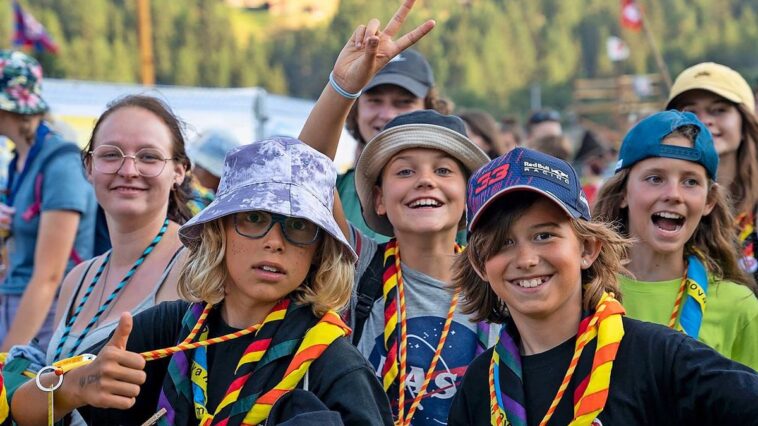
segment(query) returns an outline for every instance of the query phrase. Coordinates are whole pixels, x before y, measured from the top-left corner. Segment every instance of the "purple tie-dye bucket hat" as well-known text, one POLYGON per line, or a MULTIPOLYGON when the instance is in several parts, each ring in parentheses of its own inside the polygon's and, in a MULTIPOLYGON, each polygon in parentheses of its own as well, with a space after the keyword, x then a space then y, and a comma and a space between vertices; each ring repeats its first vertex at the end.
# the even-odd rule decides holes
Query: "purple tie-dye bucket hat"
POLYGON ((332 160, 297 139, 282 137, 275 137, 239 147, 227 153, 219 187, 215 200, 203 210, 180 228, 179 237, 186 247, 194 248, 199 242, 203 224, 239 212, 258 210, 306 219, 314 223, 344 246, 345 251, 354 261, 358 258, 333 217, 334 192, 336 179, 336 171, 332 160))

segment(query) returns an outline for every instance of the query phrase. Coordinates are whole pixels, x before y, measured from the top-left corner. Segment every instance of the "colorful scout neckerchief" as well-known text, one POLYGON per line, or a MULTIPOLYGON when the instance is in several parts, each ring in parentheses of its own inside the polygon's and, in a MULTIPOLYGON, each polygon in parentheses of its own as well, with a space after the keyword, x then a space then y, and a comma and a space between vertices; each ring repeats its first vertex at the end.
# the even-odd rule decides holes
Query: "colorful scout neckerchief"
MULTIPOLYGON (((411 404, 406 417, 405 412, 405 385, 407 370, 407 322, 405 304, 405 295, 403 283, 399 248, 396 240, 392 239, 387 243, 384 254, 383 295, 385 303, 384 316, 384 338, 386 354, 386 359, 381 373, 384 390, 388 392, 398 381, 398 418, 395 424, 402 425, 409 425, 415 411, 426 392, 447 339, 459 297, 459 291, 454 292, 442 331, 430 365, 424 377, 423 383, 411 404), (398 322, 400 326, 398 331, 398 322)), ((455 249, 456 254, 461 252, 461 247, 456 244, 455 249)))
MULTIPOLYGON (((539 424, 543 426, 548 423, 564 394, 576 369, 585 346, 597 337, 597 343, 593 358, 591 371, 580 371, 581 382, 577 389, 584 388, 583 392, 574 392, 574 418, 569 426, 590 425, 603 409, 607 399, 612 368, 619 346, 624 334, 622 316, 625 312, 620 303, 609 294, 604 292, 594 312, 586 313, 580 323, 577 335, 574 354, 558 391, 543 419, 539 424)), ((491 418, 491 425, 496 426, 512 425, 517 426, 527 426, 527 417, 522 378, 521 358, 517 342, 519 338, 514 322, 510 321, 502 329, 499 340, 493 352, 489 370, 489 383, 491 418), (500 366, 506 367, 503 374, 505 381, 501 383, 500 366)))
MULTIPOLYGON (((75 354, 80 344, 105 311, 109 308, 112 303, 130 280, 138 268, 161 240, 167 229, 169 221, 167 217, 158 233, 126 274, 101 306, 93 317, 82 331, 76 341, 73 347, 68 351, 69 355, 75 354)), ((66 324, 63 333, 55 351, 54 358, 57 360, 61 358, 63 347, 74 324, 97 284, 106 266, 110 260, 111 252, 109 251, 82 297, 73 314, 66 324)))
POLYGON ((706 302, 708 287, 708 276, 706 268, 698 256, 694 255, 689 255, 687 259, 687 269, 683 278, 677 295, 672 313, 668 325, 670 328, 679 330, 696 339, 698 338, 701 325, 706 306, 706 302), (681 316, 678 315, 683 299, 684 299, 681 316), (687 296, 685 300, 684 294, 686 290, 687 296), (677 325, 677 316, 680 318, 677 325))
POLYGON ((758 269, 758 261, 755 257, 755 216, 751 213, 741 213, 735 220, 737 226, 739 241, 742 248, 742 257, 739 261, 741 268, 748 273, 755 273, 758 269))
MULTIPOLYGON (((264 422, 277 399, 295 388, 305 375, 312 362, 319 357, 328 346, 340 337, 349 334, 349 329, 334 311, 328 311, 314 326, 310 309, 307 305, 292 304, 289 299, 283 299, 267 316, 262 324, 250 327, 237 333, 256 332, 256 338, 252 341, 239 361, 234 378, 214 413, 208 413, 205 404, 207 400, 207 363, 205 350, 196 350, 192 359, 186 351, 174 352, 168 368, 169 378, 165 381, 159 400, 159 408, 165 408, 168 413, 158 422, 165 425, 185 424, 195 419, 202 425, 254 425, 264 422), (292 355, 292 359, 281 379, 274 377, 276 360, 292 355), (292 344, 303 339, 298 347, 292 344)), ((207 327, 204 323, 210 309, 196 303, 188 311, 183 320, 182 333, 192 330, 179 346, 189 344, 198 334, 207 337, 207 327)), ((216 339, 230 340, 239 337, 233 333, 216 339)))

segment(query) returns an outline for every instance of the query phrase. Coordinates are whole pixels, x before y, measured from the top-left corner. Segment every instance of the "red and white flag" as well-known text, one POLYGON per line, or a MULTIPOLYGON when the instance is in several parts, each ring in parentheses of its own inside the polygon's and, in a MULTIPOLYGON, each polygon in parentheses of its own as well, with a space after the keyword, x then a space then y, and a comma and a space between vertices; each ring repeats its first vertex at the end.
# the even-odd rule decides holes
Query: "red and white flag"
POLYGON ((642 27, 643 23, 642 18, 642 14, 637 3, 633 0, 622 0, 621 9, 621 26, 634 31, 639 31, 642 27))

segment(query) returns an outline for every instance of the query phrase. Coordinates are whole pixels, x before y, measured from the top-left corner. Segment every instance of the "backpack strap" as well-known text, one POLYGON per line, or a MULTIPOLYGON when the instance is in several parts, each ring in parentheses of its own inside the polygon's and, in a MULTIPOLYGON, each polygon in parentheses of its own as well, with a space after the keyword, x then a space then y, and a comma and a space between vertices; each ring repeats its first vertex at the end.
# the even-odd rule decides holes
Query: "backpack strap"
MULTIPOLYGON (((44 179, 44 169, 46 166, 49 159, 61 153, 72 150, 72 146, 78 153, 78 147, 72 144, 66 144, 57 148, 49 154, 42 160, 43 162, 39 173, 36 175, 34 185, 34 194, 33 203, 29 206, 27 210, 22 213, 22 218, 27 222, 33 219, 41 213, 42 201, 42 190, 44 179)), ((69 258, 75 266, 83 262, 83 260, 76 250, 75 243, 69 255, 69 258)))
POLYGON ((386 243, 377 245, 377 249, 366 270, 362 275, 359 281, 357 291, 357 301, 354 313, 354 318, 352 338, 353 345, 357 346, 362 335, 365 323, 370 315, 372 307, 375 301, 382 297, 382 279, 384 267, 383 260, 386 243))

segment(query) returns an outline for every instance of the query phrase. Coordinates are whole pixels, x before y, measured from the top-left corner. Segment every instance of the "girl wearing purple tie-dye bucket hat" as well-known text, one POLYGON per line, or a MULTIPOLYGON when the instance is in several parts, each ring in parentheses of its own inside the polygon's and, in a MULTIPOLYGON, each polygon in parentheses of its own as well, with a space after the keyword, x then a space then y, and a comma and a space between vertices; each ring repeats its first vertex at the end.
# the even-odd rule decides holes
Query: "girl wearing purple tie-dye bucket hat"
MULTIPOLYGON (((231 425, 287 422, 291 424, 322 424, 391 425, 389 402, 369 365, 345 337, 351 332, 335 312, 346 304, 350 296, 356 256, 332 215, 336 171, 330 159, 293 138, 273 138, 237 148, 227 155, 216 200, 178 231, 190 252, 178 289, 185 300, 161 304, 132 318, 124 313, 114 334, 93 362, 68 373, 56 393, 55 416, 77 408, 91 424, 141 423, 156 410, 166 409, 158 424, 184 425, 223 422, 231 425), (100 378, 90 382, 87 377, 100 378)), ((25 413, 25 422, 44 421, 44 413, 25 413)), ((52 382, 54 377, 41 376, 42 383, 52 382)), ((44 392, 33 394, 44 404, 44 392)))

